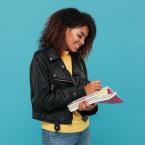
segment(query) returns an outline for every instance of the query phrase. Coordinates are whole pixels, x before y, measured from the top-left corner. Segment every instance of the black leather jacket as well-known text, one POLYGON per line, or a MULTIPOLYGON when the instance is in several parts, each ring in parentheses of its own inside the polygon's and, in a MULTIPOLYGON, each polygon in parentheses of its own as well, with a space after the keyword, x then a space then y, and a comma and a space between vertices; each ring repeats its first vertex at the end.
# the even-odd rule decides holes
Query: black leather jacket
MULTIPOLYGON (((76 53, 71 53, 72 59, 72 76, 66 68, 62 60, 59 56, 55 49, 51 48, 48 49, 42 49, 35 52, 30 66, 30 79, 31 97, 33 116, 32 115, 33 118, 38 120, 50 122, 55 124, 55 129, 56 131, 60 130, 60 124, 71 124, 72 122, 72 114, 68 109, 67 105, 73 101, 77 99, 86 95, 85 91, 83 87, 85 85, 89 82, 87 77, 87 73, 85 64, 83 59, 78 59, 80 58, 78 54, 76 53)), ((84 120, 87 120, 87 115, 92 115, 96 113, 98 109, 98 105, 94 110, 88 111, 79 111, 82 115, 84 120)))

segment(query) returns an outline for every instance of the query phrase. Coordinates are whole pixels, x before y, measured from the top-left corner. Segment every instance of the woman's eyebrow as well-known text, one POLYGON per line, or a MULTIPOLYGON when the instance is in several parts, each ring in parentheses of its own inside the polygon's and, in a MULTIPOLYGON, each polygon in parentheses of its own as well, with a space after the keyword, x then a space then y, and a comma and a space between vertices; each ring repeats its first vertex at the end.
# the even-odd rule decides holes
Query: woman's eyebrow
POLYGON ((85 36, 86 39, 87 35, 88 34, 83 33, 85 32, 80 31, 80 33, 84 36, 85 36))

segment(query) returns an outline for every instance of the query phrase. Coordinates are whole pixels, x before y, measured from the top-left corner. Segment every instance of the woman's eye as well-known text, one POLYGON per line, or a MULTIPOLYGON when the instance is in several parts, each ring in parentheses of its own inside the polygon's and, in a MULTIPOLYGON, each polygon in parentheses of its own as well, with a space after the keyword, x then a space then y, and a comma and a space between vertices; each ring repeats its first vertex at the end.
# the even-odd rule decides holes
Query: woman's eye
POLYGON ((79 35, 77 36, 80 38, 83 36, 79 35))

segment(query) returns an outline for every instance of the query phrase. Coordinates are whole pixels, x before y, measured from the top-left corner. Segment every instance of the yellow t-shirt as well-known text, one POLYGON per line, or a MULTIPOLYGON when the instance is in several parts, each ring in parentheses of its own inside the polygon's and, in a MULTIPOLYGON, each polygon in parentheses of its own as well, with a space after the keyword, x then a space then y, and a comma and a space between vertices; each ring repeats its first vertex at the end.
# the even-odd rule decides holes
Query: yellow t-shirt
MULTIPOLYGON (((74 112, 73 113, 73 117, 72 124, 67 125, 61 124, 60 123, 60 128, 59 132, 65 133, 69 133, 80 132, 86 129, 89 125, 89 118, 86 122, 82 119, 82 115, 77 111, 76 111, 74 112)), ((72 73, 72 64, 71 55, 69 55, 69 51, 64 51, 63 55, 61 57, 66 67, 70 73, 71 75, 72 73)), ((55 131, 54 126, 54 124, 48 122, 42 121, 42 128, 46 130, 53 131, 55 131)))

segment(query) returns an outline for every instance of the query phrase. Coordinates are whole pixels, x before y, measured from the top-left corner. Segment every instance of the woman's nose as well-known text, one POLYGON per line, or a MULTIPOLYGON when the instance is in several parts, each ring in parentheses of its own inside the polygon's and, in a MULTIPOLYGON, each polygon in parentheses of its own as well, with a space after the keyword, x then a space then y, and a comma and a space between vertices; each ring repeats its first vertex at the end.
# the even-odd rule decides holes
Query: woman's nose
POLYGON ((84 45, 85 42, 83 37, 81 40, 81 45, 84 45))

